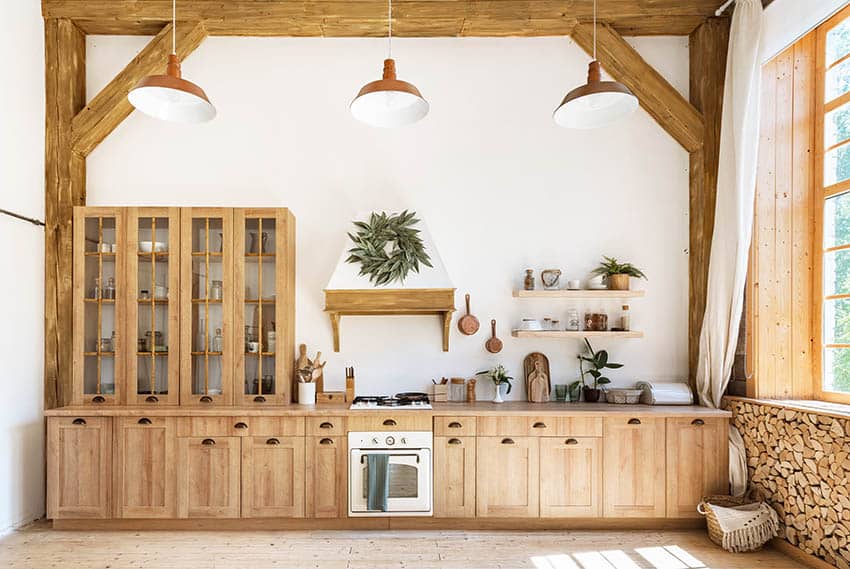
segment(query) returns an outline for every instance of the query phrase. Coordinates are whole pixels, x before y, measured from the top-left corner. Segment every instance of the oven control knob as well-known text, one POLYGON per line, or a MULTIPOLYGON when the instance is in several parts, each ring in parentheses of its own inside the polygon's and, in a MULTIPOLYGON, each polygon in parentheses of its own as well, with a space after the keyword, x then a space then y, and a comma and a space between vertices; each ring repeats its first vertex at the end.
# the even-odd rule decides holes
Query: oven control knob
POLYGON ((400 439, 400 443, 404 445, 405 444, 407 444, 406 438, 403 437, 400 439))
POLYGON ((394 445, 396 441, 395 441, 394 437, 390 436, 388 436, 385 441, 388 446, 390 446, 394 445))
POLYGON ((371 440, 371 443, 375 445, 379 444, 379 440, 375 437, 374 436, 371 440))

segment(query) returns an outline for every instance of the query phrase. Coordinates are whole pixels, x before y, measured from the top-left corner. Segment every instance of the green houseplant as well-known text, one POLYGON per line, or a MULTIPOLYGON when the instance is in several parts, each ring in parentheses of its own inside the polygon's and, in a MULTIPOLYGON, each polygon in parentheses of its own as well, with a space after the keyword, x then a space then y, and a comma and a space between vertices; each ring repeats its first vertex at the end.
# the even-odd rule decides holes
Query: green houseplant
POLYGON ((478 372, 474 375, 488 377, 494 382, 496 393, 492 403, 503 403, 502 395, 502 386, 506 385, 505 394, 509 394, 512 387, 511 381, 515 378, 509 376, 503 365, 499 364, 491 369, 478 372))
POLYGON ((583 389, 585 402, 597 402, 600 396, 601 390, 599 386, 611 383, 611 380, 603 375, 603 370, 608 369, 618 369, 623 367, 623 364, 610 362, 608 352, 605 350, 594 351, 588 339, 584 338, 587 352, 578 356, 582 381, 584 385, 583 389), (591 387, 584 381, 587 374, 592 378, 591 387), (585 371, 585 364, 589 367, 585 371))
POLYGON ((643 271, 629 262, 621 263, 614 257, 603 256, 603 260, 598 267, 592 271, 593 274, 600 275, 607 277, 608 288, 614 290, 629 290, 629 278, 632 277, 645 279, 647 278, 643 271))

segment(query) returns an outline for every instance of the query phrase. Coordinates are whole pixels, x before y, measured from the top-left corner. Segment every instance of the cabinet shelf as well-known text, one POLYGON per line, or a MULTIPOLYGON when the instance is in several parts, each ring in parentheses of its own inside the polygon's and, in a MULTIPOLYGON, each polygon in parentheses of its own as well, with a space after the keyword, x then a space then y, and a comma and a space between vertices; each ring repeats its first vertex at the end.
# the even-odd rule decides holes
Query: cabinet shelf
POLYGON ((83 302, 97 304, 95 303, 108 304, 114 304, 116 300, 112 299, 106 299, 100 298, 102 299, 92 298, 85 298, 83 302))
POLYGON ((192 351, 191 354, 193 356, 222 356, 224 352, 200 351, 192 351))
POLYGON ((257 357, 261 355, 264 357, 268 356, 269 357, 273 357, 275 356, 275 352, 266 352, 256 353, 246 352, 243 354, 247 357, 257 357))
POLYGON ((267 299, 263 298, 265 299, 245 299, 245 304, 273 304, 275 303, 275 299, 267 299))
POLYGON ((513 330, 511 335, 516 338, 560 338, 569 339, 598 338, 618 338, 622 339, 633 338, 643 338, 645 333, 637 331, 571 331, 549 330, 532 331, 528 330, 513 330))
POLYGON ((170 352, 164 351, 151 352, 149 351, 145 352, 141 351, 137 351, 137 356, 149 356, 153 355, 158 356, 168 356, 170 352))
POLYGON ((196 299, 192 299, 192 303, 195 304, 202 304, 206 303, 213 304, 220 304, 222 303, 222 299, 210 299, 198 298, 196 299))
POLYGON ((275 253, 245 253, 245 257, 248 258, 258 258, 260 257, 265 258, 273 258, 275 257, 275 253))
POLYGON ((88 251, 84 253, 86 257, 99 257, 110 258, 107 260, 114 260, 115 256, 116 256, 116 252, 104 252, 92 251, 88 251))
POLYGON ((513 298, 561 298, 584 299, 616 299, 637 298, 645 296, 646 291, 642 290, 629 290, 625 291, 604 289, 600 290, 572 290, 561 289, 557 290, 513 290, 513 298))
POLYGON ((194 257, 203 257, 207 256, 219 258, 223 257, 223 253, 221 252, 202 252, 194 251, 190 254, 194 257))
POLYGON ((169 298, 158 298, 150 299, 152 298, 145 299, 139 298, 137 300, 139 304, 150 304, 154 303, 157 305, 165 307, 169 304, 169 298))
POLYGON ((115 353, 116 352, 110 352, 104 351, 98 352, 95 351, 91 352, 84 352, 84 356, 91 357, 99 356, 102 357, 114 357, 115 353))

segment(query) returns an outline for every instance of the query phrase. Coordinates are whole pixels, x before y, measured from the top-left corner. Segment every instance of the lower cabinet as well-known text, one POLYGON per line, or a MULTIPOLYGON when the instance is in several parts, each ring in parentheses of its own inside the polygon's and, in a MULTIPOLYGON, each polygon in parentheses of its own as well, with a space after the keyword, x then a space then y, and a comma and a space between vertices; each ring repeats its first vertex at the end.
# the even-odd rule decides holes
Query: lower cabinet
POLYGON ((476 437, 458 437, 436 436, 434 440, 434 465, 433 469, 434 491, 434 516, 456 518, 475 517, 476 511, 475 497, 476 493, 476 437))
POLYGON ((347 516, 347 437, 339 436, 321 437, 311 436, 306 438, 306 497, 306 516, 316 518, 338 518, 347 516))
POLYGON ((608 417, 604 419, 603 489, 604 517, 665 517, 666 483, 665 418, 608 417))
POLYGON ((538 439, 533 437, 478 437, 477 442, 477 466, 476 471, 477 517, 537 517, 539 513, 539 450, 538 439))
POLYGON ((175 518, 177 513, 177 487, 175 454, 177 441, 175 434, 176 419, 171 417, 115 417, 114 438, 114 515, 120 518, 175 518))
POLYGON ((242 439, 242 517, 303 517, 305 505, 305 444, 304 437, 267 437, 246 437, 242 439))
POLYGON ((728 420, 723 418, 668 418, 666 424, 667 483, 666 516, 673 518, 683 518, 702 517, 695 509, 703 496, 714 494, 729 494, 728 420))
POLYGON ((48 421, 47 446, 47 472, 48 478, 47 517, 55 519, 109 518, 112 463, 112 419, 108 417, 51 417, 48 421))
POLYGON ((602 494, 601 490, 602 470, 601 439, 596 437, 569 437, 565 438, 545 437, 540 439, 540 517, 598 517, 602 515, 602 494))
POLYGON ((182 437, 177 439, 177 470, 178 518, 236 518, 240 516, 240 437, 182 437))

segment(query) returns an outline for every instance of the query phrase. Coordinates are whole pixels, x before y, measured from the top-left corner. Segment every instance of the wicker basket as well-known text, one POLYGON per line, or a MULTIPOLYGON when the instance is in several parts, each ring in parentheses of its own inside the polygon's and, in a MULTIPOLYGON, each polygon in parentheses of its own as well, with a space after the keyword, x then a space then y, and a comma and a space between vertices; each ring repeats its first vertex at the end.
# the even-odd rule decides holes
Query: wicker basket
MULTIPOLYGON (((706 519, 709 538, 718 546, 723 547, 723 532, 711 505, 730 508, 760 502, 758 494, 754 490, 750 490, 744 497, 737 497, 726 495, 714 495, 703 497, 697 508, 698 513, 704 515, 706 519)), ((751 550, 756 551, 760 550, 763 546, 760 546, 751 550)))
POLYGON ((606 402, 614 404, 639 404, 643 390, 631 389, 613 388, 615 389, 609 389, 605 391, 606 397, 606 402))

